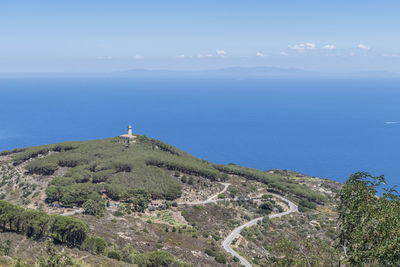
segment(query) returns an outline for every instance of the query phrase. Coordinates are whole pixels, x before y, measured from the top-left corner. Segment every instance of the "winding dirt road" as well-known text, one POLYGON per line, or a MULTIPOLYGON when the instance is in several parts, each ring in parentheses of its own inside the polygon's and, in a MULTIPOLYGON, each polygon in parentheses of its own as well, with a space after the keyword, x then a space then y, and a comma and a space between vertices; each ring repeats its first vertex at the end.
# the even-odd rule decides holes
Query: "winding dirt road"
POLYGON ((218 195, 224 193, 228 188, 230 184, 231 183, 226 183, 220 182, 220 184, 224 185, 224 188, 219 192, 213 195, 206 200, 202 201, 188 202, 178 202, 178 205, 201 205, 210 203, 214 203, 219 201, 230 200, 228 199, 218 199, 218 195))
POLYGON ((79 209, 70 211, 66 211, 63 213, 59 215, 66 216, 71 216, 75 214, 82 213, 83 211, 83 209, 81 208, 79 209))
MULTIPOLYGON (((231 244, 234 239, 239 235, 242 229, 255 225, 258 221, 262 221, 263 217, 259 217, 248 222, 234 229, 225 240, 224 240, 222 244, 225 251, 238 258, 239 258, 241 264, 247 267, 252 267, 252 266, 245 258, 240 255, 234 250, 232 249, 231 244)), ((279 195, 268 193, 270 194, 285 201, 289 204, 289 210, 286 211, 281 213, 269 215, 269 219, 275 218, 279 218, 281 217, 297 211, 297 205, 285 198, 279 195)))

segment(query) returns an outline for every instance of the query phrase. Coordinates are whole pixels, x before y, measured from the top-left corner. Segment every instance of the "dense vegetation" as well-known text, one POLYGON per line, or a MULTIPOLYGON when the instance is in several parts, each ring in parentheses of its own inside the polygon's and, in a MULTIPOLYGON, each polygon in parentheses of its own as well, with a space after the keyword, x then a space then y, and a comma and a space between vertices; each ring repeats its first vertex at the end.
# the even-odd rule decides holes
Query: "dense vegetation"
POLYGON ((323 195, 311 190, 306 185, 302 185, 293 180, 278 173, 273 173, 265 172, 255 169, 247 168, 231 164, 229 165, 215 165, 216 169, 222 172, 241 176, 251 180, 255 180, 269 185, 269 187, 281 193, 290 194, 297 198, 299 203, 302 199, 302 203, 306 204, 308 202, 319 203, 323 203, 326 199, 323 195))
POLYGON ((174 147, 168 145, 160 141, 142 136, 137 136, 136 142, 128 146, 118 143, 117 138, 79 142, 68 142, 57 144, 33 147, 2 152, 3 155, 14 154, 13 161, 14 165, 25 163, 25 167, 28 173, 38 175, 51 175, 61 167, 69 168, 64 175, 57 177, 51 181, 46 191, 48 202, 60 201, 65 207, 80 206, 88 200, 93 200, 89 204, 101 202, 101 195, 105 194, 113 200, 121 200, 129 197, 129 193, 134 189, 140 189, 148 192, 151 199, 160 198, 170 200, 178 198, 181 193, 181 183, 166 173, 165 169, 189 175, 200 176, 215 181, 225 181, 229 174, 239 175, 247 179, 255 180, 267 184, 272 190, 291 195, 294 199, 308 207, 312 206, 325 200, 323 196, 281 174, 273 174, 234 165, 216 165, 194 157, 174 147))
POLYGON ((3 232, 8 231, 24 234, 29 237, 38 240, 45 238, 52 238, 55 242, 78 247, 83 243, 87 236, 89 229, 87 224, 77 219, 71 217, 56 215, 48 215, 47 213, 40 211, 25 209, 12 204, 4 200, 0 200, 0 226, 3 232))
MULTIPOLYGON (((102 254, 112 259, 129 263, 135 263, 140 267, 163 266, 190 267, 191 265, 178 260, 171 254, 165 251, 158 251, 142 253, 138 252, 132 246, 119 247, 97 236, 89 235, 89 226, 84 222, 78 219, 66 216, 56 215, 48 215, 46 212, 27 209, 14 205, 4 200, 0 200, 0 226, 3 232, 7 231, 25 235, 31 239, 37 241, 48 240, 46 245, 48 257, 39 257, 39 261, 37 266, 53 266, 58 267, 77 266, 88 266, 81 262, 73 259, 64 252, 57 252, 54 244, 66 245, 70 247, 76 247, 83 251, 87 251, 93 254, 102 254)), ((12 242, 7 240, 4 244, 0 242, 0 254, 8 255, 12 242)), ((19 259, 15 262, 15 266, 32 266, 19 259)))
POLYGON ((354 173, 344 185, 338 195, 339 231, 339 246, 342 250, 344 254, 344 261, 351 266, 400 266, 400 197, 397 191, 392 188, 381 188, 385 183, 384 176, 374 177, 367 173, 354 173), (378 188, 384 192, 382 196, 378 197, 378 188))

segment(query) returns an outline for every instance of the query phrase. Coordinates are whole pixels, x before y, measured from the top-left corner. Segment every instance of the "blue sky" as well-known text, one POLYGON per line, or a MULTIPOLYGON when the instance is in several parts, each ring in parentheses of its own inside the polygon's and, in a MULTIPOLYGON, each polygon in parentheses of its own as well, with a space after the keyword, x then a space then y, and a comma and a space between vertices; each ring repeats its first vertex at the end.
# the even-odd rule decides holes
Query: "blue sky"
POLYGON ((333 1, 315 0, 271 1, 267 0, 243 1, 230 0, 174 1, 139 1, 105 0, 87 1, 1 0, 0 5, 0 72, 104 72, 138 68, 157 69, 206 69, 233 66, 266 66, 289 67, 330 72, 376 70, 400 72, 400 0, 333 1))

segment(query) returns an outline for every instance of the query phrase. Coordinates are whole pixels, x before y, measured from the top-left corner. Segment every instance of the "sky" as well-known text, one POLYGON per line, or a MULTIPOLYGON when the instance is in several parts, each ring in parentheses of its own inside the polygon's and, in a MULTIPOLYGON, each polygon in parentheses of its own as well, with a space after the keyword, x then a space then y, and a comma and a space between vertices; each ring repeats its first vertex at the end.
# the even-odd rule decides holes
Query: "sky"
POLYGON ((329 72, 382 71, 400 72, 400 0, 337 0, 333 1, 315 0, 255 0, 251 1, 235 0, 170 1, 102 0, 34 0, 0 0, 0 73, 35 73, 39 72, 76 73, 110 72, 131 69, 158 69, 191 70, 221 68, 235 66, 269 66, 329 72))

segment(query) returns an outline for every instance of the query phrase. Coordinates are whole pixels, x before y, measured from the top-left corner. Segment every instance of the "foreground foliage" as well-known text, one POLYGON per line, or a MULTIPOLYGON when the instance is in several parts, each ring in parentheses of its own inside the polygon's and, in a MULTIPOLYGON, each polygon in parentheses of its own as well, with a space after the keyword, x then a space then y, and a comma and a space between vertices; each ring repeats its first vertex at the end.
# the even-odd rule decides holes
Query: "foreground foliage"
POLYGON ((398 192, 391 188, 383 188, 383 196, 377 197, 378 189, 385 184, 385 179, 383 176, 375 177, 363 172, 353 174, 344 185, 338 196, 339 230, 340 228, 339 241, 339 245, 342 249, 344 253, 344 261, 351 266, 371 265, 384 266, 400 266, 400 198, 398 192))

